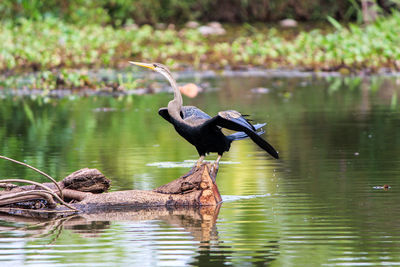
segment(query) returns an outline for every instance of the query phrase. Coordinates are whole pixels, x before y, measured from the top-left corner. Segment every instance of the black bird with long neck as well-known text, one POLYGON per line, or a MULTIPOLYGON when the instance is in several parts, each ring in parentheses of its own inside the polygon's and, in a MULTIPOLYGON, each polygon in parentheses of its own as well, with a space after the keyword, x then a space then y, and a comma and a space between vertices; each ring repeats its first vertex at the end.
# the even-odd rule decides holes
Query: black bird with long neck
POLYGON ((212 167, 218 168, 219 161, 225 151, 229 151, 232 141, 239 140, 249 137, 254 142, 261 148, 267 152, 273 157, 277 159, 279 158, 277 151, 266 141, 259 136, 265 132, 260 128, 266 124, 259 124, 253 125, 242 115, 238 112, 233 110, 223 111, 219 112, 216 116, 212 117, 207 114, 196 107, 192 106, 183 106, 183 100, 179 89, 176 83, 167 67, 159 63, 153 63, 129 62, 135 65, 148 68, 162 74, 170 83, 174 91, 174 99, 169 102, 167 107, 160 108, 158 112, 163 118, 172 124, 177 132, 190 143, 196 147, 200 157, 196 165, 198 169, 207 153, 216 152, 218 156, 212 167), (230 135, 224 135, 221 130, 223 128, 238 132, 230 135))

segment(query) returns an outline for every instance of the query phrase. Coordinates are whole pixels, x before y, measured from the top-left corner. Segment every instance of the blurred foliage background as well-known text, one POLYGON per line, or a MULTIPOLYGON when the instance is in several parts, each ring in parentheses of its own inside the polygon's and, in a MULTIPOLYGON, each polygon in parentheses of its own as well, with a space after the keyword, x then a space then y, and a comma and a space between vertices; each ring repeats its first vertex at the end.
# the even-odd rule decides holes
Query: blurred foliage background
POLYGON ((228 0, 216 1, 206 0, 166 1, 144 0, 69 0, 30 0, 2 0, 0 4, 0 71, 6 75, 0 78, 0 88, 16 88, 15 78, 10 76, 23 72, 42 71, 30 84, 30 88, 42 88, 50 90, 60 86, 69 88, 98 87, 97 81, 91 80, 86 71, 77 73, 69 69, 92 69, 107 68, 122 69, 129 66, 128 60, 162 62, 175 70, 190 67, 198 70, 231 68, 244 69, 254 66, 271 69, 299 69, 303 71, 337 71, 343 74, 359 72, 368 73, 400 71, 400 51, 397 47, 400 40, 400 0, 307 0, 303 1, 285 0, 228 0), (290 26, 285 26, 282 22, 289 20, 290 26))
MULTIPOLYGON (((0 19, 13 19, 24 18, 37 20, 47 17, 56 17, 71 23, 81 24, 94 23, 118 25, 122 25, 129 21, 133 21, 139 24, 154 24, 159 22, 168 23, 183 23, 190 20, 196 20, 204 22, 216 20, 222 22, 268 22, 288 18, 305 21, 314 20, 325 20, 328 15, 340 20, 348 20, 355 19, 361 5, 359 1, 353 0, 305 0, 301 1, 289 0, 222 0, 218 1, 208 0, 169 0, 163 1, 147 0, 47 0, 2 0, 0 4, 0 19)), ((393 1, 380 0, 376 2, 383 10, 388 11, 396 5, 393 1)))

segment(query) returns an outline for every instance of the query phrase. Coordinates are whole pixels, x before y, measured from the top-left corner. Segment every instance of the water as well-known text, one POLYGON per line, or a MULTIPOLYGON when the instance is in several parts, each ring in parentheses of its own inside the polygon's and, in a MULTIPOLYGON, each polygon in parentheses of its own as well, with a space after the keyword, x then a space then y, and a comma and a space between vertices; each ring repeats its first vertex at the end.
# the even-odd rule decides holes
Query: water
MULTIPOLYGON (((196 105, 210 114, 232 108, 251 115, 256 122, 267 122, 265 137, 279 150, 281 160, 274 160, 247 140, 234 143, 230 152, 224 155, 217 180, 218 185, 225 202, 216 208, 116 212, 97 215, 82 215, 54 220, 42 220, 16 217, 0 214, 0 265, 55 266, 209 266, 231 265, 236 266, 357 266, 400 265, 400 196, 398 192, 400 169, 400 144, 398 90, 398 79, 389 77, 358 78, 268 77, 227 76, 223 78, 207 77, 201 80, 217 90, 210 90, 193 99, 184 98, 185 104, 196 105)), ((157 110, 169 101, 171 94, 117 97, 67 97, 58 99, 36 96, 31 98, 3 97, 0 107, 0 154, 30 163, 60 180, 71 172, 84 167, 97 168, 112 180, 112 190, 137 189, 151 189, 168 182, 184 173, 198 157, 194 148, 178 136, 169 124, 157 115, 157 110)), ((31 171, 8 162, 0 161, 0 177, 15 178, 29 178, 42 182, 46 181, 31 171)), ((209 155, 208 160, 213 160, 217 155, 209 155)))

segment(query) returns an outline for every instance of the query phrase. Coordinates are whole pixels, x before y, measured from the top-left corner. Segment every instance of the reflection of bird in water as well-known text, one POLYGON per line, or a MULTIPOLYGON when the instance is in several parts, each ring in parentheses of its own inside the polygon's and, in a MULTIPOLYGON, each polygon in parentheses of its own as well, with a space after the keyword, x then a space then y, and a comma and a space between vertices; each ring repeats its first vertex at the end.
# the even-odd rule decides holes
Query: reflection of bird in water
POLYGON ((158 63, 150 63, 130 62, 130 63, 153 70, 161 74, 168 79, 174 91, 174 99, 169 102, 167 107, 159 108, 159 114, 174 126, 177 132, 189 142, 196 147, 200 157, 196 165, 199 168, 206 154, 212 152, 219 153, 214 165, 214 169, 218 167, 219 160, 224 152, 229 150, 232 141, 239 140, 249 137, 259 146, 275 158, 279 158, 275 149, 267 142, 259 136, 265 132, 261 130, 256 131, 266 124, 259 124, 253 125, 238 112, 233 110, 223 111, 219 112, 216 116, 212 117, 202 111, 196 107, 192 106, 183 106, 183 102, 181 94, 176 83, 167 67, 158 63), (221 128, 224 128, 239 132, 226 136, 222 133, 221 128))

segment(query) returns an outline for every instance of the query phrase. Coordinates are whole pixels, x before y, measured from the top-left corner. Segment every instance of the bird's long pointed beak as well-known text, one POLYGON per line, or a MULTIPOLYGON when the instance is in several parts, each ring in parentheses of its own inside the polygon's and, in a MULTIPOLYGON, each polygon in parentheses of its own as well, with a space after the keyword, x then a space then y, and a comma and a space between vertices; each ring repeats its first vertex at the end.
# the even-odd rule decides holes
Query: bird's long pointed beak
POLYGON ((137 62, 129 61, 129 63, 139 66, 151 69, 152 70, 156 69, 155 68, 153 65, 153 64, 144 63, 140 62, 137 62))

